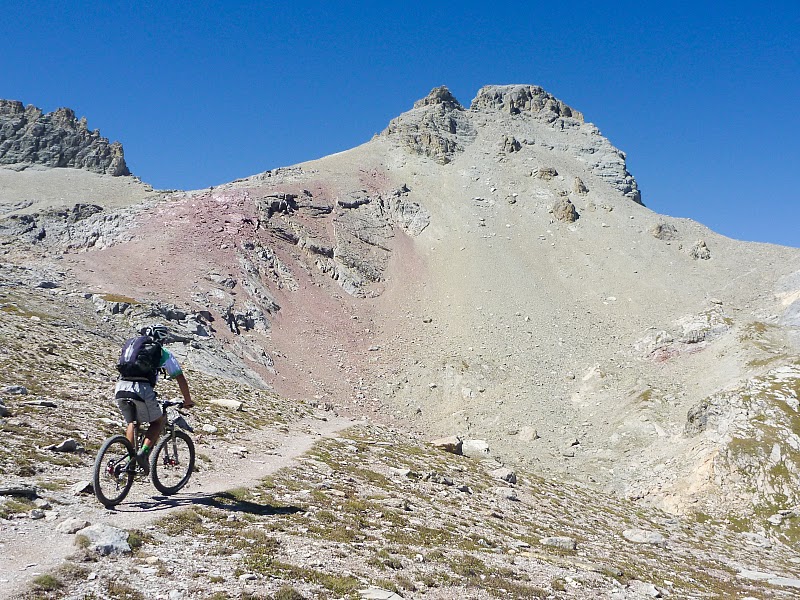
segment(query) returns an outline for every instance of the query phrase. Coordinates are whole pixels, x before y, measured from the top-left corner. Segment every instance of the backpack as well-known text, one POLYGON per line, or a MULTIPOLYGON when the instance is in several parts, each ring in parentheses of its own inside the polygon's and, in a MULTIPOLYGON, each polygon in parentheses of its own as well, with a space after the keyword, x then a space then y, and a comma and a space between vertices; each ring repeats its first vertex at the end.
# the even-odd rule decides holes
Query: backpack
POLYGON ((162 354, 162 345, 147 336, 144 335, 129 339, 123 344, 117 366, 121 378, 126 380, 143 381, 148 381, 151 385, 155 385, 162 354))

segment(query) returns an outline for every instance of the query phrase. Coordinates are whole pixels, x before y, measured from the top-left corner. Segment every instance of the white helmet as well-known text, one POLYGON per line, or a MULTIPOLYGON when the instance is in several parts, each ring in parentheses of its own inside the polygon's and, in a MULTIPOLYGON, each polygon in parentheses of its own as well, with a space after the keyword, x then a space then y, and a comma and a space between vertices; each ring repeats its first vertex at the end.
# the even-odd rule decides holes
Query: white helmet
POLYGON ((169 332, 166 326, 160 323, 158 323, 142 328, 139 333, 142 335, 145 335, 151 338, 155 341, 160 343, 164 341, 169 334, 169 332))

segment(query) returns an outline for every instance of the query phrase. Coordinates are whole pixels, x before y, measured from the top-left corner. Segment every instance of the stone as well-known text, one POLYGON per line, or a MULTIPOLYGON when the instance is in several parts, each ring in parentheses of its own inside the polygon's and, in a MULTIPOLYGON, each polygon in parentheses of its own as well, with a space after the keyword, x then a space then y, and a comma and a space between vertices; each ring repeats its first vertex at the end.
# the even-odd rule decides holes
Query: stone
POLYGON ((573 183, 573 192, 579 195, 584 196, 588 194, 589 190, 581 178, 576 176, 573 183))
POLYGON ((571 223, 576 221, 580 216, 571 201, 567 198, 561 198, 557 199, 551 210, 553 215, 558 221, 571 223))
POLYGON ((501 467, 490 472, 490 475, 498 479, 504 480, 509 483, 515 484, 517 482, 517 478, 515 472, 505 467, 501 467))
POLYGON ((536 173, 536 177, 543 180, 549 181, 558 176, 558 173, 556 169, 552 167, 539 167, 536 173))
POLYGON ((2 393, 13 395, 26 395, 28 392, 27 388, 21 385, 12 385, 2 388, 2 393))
POLYGON ((224 399, 211 399, 207 403, 217 406, 236 411, 241 411, 243 406, 242 402, 236 400, 224 399))
POLYGON ((23 405, 36 407, 43 408, 57 408, 58 406, 56 403, 48 400, 33 400, 29 401, 22 402, 23 405))
POLYGON ((637 543, 657 545, 663 546, 667 542, 663 535, 657 532, 633 528, 624 530, 622 534, 625 539, 633 543, 637 543))
POLYGON ((679 236, 677 228, 671 224, 663 222, 659 222, 651 227, 650 232, 656 239, 666 241, 679 239, 679 236))
POLYGON ((711 252, 704 240, 698 240, 692 247, 689 251, 689 255, 696 260, 709 260, 711 257, 711 252))
POLYGON ((551 537, 540 538, 540 544, 548 546, 555 547, 571 551, 577 549, 577 542, 572 538, 564 536, 549 536, 551 537))
POLYGON ((503 151, 507 153, 511 153, 518 152, 522 147, 520 143, 517 139, 512 136, 506 135, 503 140, 501 145, 503 151))
POLYGON ((218 428, 216 426, 209 424, 203 424, 201 428, 204 432, 212 434, 217 432, 218 428))
POLYGON ((88 540, 88 548, 93 551, 103 556, 118 554, 126 554, 132 552, 128 542, 129 533, 125 530, 105 524, 95 524, 76 531, 76 539, 84 538, 88 540))
POLYGON ((661 598, 663 593, 653 584, 634 579, 629 581, 627 585, 628 590, 634 594, 636 598, 661 598))
POLYGON ((517 493, 514 489, 506 487, 500 487, 496 488, 493 488, 493 493, 498 497, 502 499, 513 501, 518 501, 517 493))
POLYGON ((437 448, 456 455, 461 455, 463 451, 463 443, 461 439, 455 436, 451 436, 449 437, 441 438, 431 441, 430 444, 437 448))
POLYGON ((391 591, 375 587, 370 587, 365 589, 359 590, 359 594, 363 600, 403 600, 403 597, 391 591))
POLYGON ((67 534, 73 534, 80 530, 86 528, 91 524, 88 521, 74 517, 71 517, 56 525, 55 530, 60 533, 67 534))
POLYGON ((523 442, 528 442, 533 441, 539 438, 538 432, 535 428, 528 426, 523 426, 520 430, 518 435, 518 439, 523 442))
POLYGON ((484 458, 488 457, 490 450, 488 443, 484 440, 475 439, 471 440, 464 440, 462 444, 462 455, 472 458, 484 458))
POLYGON ((91 481, 84 480, 78 482, 71 486, 70 491, 73 495, 90 494, 94 493, 93 485, 91 481))
POLYGON ((78 444, 76 440, 71 438, 69 438, 56 445, 51 445, 44 448, 45 450, 49 450, 59 452, 73 452, 79 448, 78 444))
POLYGON ((5 485, 0 485, 0 496, 21 496, 33 499, 38 498, 38 493, 36 488, 30 485, 24 484, 9 484, 5 485))

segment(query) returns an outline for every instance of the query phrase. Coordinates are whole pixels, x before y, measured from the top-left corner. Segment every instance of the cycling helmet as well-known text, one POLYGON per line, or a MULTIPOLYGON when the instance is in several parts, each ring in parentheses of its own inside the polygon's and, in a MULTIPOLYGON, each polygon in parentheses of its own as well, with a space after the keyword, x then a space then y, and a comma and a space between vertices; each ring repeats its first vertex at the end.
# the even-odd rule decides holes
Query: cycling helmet
POLYGON ((162 324, 158 323, 153 325, 142 328, 139 333, 150 337, 157 342, 163 342, 168 336, 169 332, 166 326, 162 324))

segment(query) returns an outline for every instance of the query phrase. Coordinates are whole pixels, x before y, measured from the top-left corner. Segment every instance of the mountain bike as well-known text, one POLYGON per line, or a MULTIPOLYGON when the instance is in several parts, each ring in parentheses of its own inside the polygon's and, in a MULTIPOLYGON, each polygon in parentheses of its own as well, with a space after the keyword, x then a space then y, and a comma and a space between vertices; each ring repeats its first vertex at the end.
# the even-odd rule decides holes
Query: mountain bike
MULTIPOLYGON (((195 450, 193 442, 187 432, 194 431, 178 410, 184 403, 179 400, 158 400, 167 416, 164 427, 157 443, 149 456, 150 478, 155 488, 164 495, 173 495, 186 485, 194 469, 195 459, 195 450)), ((144 440, 144 432, 137 421, 135 428, 136 447, 123 435, 119 434, 106 439, 98 452, 93 469, 93 486, 96 497, 106 508, 111 508, 120 503, 128 494, 136 477, 147 474, 136 462, 136 456, 144 440)))

